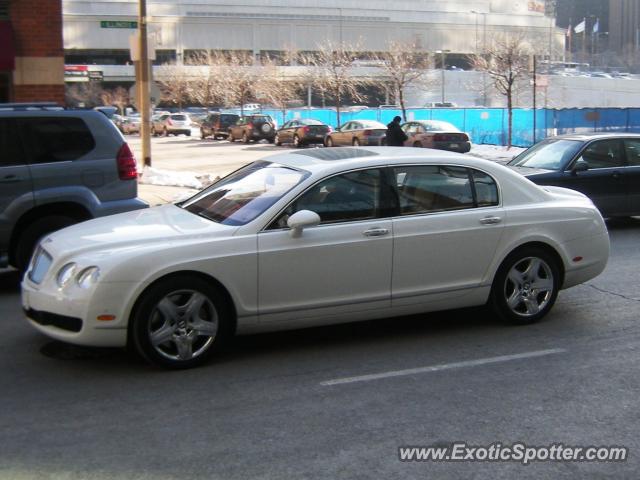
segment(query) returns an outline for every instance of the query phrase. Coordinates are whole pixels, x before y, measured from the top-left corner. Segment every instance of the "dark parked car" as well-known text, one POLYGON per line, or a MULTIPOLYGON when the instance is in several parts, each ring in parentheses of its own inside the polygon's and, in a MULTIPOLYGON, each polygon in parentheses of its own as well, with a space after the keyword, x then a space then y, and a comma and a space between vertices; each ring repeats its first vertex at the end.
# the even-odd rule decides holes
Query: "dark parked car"
POLYGON ((589 197, 605 217, 640 215, 640 134, 591 134, 585 135, 575 134, 555 137, 543 140, 522 153, 507 164, 537 184, 560 186, 580 191, 589 197))
POLYGON ((265 139, 274 144, 276 133, 275 123, 270 115, 257 114, 255 115, 246 115, 239 118, 229 129, 229 133, 228 140, 233 143, 236 139, 240 139, 245 143, 252 141, 257 141, 265 139))
POLYGON ((360 120, 356 121, 351 121, 347 122, 327 136, 325 140, 326 147, 339 146, 358 146, 363 145, 376 146, 383 145, 387 130, 386 126, 380 122, 369 120, 360 120))
POLYGON ((96 111, 0 111, 0 267, 10 264, 22 270, 26 268, 34 248, 42 237, 56 230, 90 219, 147 207, 146 203, 137 198, 137 171, 135 158, 121 134, 105 115, 96 111))
POLYGON ((408 137, 405 142, 405 146, 430 148, 465 153, 469 152, 471 148, 471 143, 468 134, 462 132, 450 123, 441 121, 429 120, 413 121, 405 123, 401 127, 408 137))
POLYGON ((275 142, 278 146, 284 143, 292 143, 296 147, 312 144, 322 144, 327 134, 331 132, 331 127, 313 119, 295 119, 285 123, 276 133, 275 142))
POLYGON ((211 136, 215 139, 226 138, 229 136, 229 127, 236 123, 240 116, 236 114, 215 112, 208 115, 206 119, 200 124, 200 130, 201 138, 204 139, 211 136))

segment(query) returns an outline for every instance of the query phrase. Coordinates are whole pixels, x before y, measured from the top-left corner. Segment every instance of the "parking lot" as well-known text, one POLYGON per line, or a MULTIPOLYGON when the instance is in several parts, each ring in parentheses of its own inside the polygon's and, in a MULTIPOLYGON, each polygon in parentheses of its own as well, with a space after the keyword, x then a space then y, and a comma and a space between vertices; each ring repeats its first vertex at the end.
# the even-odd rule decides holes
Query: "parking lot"
MULTIPOLYGON (((163 371, 150 367, 124 350, 79 348, 57 343, 39 334, 25 322, 20 306, 18 274, 0 270, 0 314, 6 325, 0 343, 0 409, 0 479, 68 478, 101 479, 390 478, 485 478, 490 479, 637 478, 640 421, 637 396, 640 386, 640 299, 638 295, 640 219, 610 222, 611 257, 605 273, 588 283, 560 293, 555 309, 540 324, 508 328, 482 308, 236 338, 213 362, 191 371, 163 371), (477 445, 524 443, 531 445, 621 445, 630 448, 629 460, 621 463, 535 463, 529 466, 500 462, 400 462, 397 449, 402 446, 442 445, 456 441, 477 445)), ((153 138, 154 168, 221 175, 257 158, 286 149, 266 144, 235 145, 192 137, 153 138)), ((138 137, 128 139, 140 159, 138 137)), ((186 189, 170 187, 175 195, 186 189)))

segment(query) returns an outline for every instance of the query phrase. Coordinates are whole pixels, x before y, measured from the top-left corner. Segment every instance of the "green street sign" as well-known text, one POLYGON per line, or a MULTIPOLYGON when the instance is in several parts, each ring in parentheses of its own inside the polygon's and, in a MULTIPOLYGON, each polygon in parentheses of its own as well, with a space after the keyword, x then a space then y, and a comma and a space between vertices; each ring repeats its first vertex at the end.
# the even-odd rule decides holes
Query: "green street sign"
POLYGON ((137 29, 137 21, 101 21, 100 24, 101 28, 114 28, 133 29, 137 29))

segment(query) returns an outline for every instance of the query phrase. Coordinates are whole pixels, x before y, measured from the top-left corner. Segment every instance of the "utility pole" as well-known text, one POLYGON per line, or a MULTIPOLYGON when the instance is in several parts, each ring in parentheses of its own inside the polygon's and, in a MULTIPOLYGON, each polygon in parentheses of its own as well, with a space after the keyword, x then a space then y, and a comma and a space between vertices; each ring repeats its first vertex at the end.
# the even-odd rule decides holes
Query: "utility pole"
POLYGON ((138 105, 141 117, 140 133, 142 141, 142 154, 144 166, 151 166, 150 114, 150 71, 148 45, 147 16, 146 0, 139 0, 138 29, 139 66, 136 73, 137 74, 136 81, 139 86, 139 94, 138 105))

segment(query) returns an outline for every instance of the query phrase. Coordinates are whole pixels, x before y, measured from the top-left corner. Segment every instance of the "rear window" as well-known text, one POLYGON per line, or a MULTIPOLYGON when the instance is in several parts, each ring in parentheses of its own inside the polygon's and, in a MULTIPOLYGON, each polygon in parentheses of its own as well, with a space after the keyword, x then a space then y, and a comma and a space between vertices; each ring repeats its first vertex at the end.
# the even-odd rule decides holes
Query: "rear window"
POLYGON ((171 115, 171 119, 174 120, 183 121, 187 119, 188 118, 184 115, 171 115))
POLYGON ((29 157, 30 163, 45 163, 76 160, 90 152, 95 148, 95 142, 92 133, 82 119, 71 117, 39 117, 37 118, 24 118, 20 120, 21 130, 25 136, 26 144, 29 149, 29 157))

